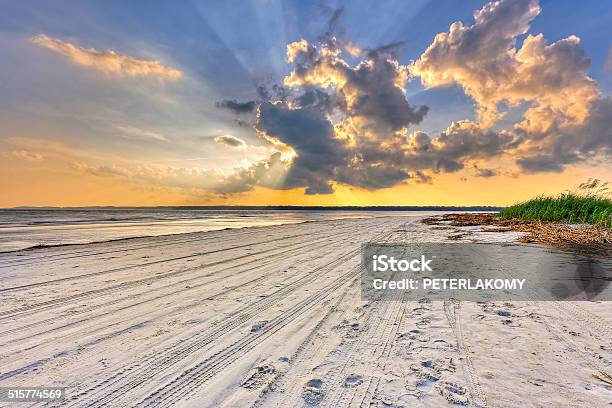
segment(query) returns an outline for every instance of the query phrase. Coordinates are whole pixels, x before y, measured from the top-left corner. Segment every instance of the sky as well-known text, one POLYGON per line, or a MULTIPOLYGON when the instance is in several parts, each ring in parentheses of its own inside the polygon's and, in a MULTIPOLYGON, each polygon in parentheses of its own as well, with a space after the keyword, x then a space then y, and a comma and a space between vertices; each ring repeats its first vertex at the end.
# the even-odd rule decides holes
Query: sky
POLYGON ((225 1, 84 1, 4 2, 0 28, 0 207, 28 206, 253 205, 506 205, 538 195, 559 193, 593 177, 612 181, 612 9, 600 1, 500 0, 494 4, 482 1, 281 1, 277 0, 225 1))

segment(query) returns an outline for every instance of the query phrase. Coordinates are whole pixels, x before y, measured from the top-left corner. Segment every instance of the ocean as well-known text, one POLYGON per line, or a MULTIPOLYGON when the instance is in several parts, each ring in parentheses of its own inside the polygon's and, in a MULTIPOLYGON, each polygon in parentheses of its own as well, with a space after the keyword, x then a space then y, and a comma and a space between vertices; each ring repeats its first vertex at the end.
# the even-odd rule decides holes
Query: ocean
POLYGON ((219 230, 230 228, 238 228, 275 225, 346 218, 358 218, 391 215, 423 215, 427 213, 423 211, 364 211, 336 210, 332 211, 314 210, 219 209, 195 208, 113 208, 0 209, 0 252, 20 250, 30 247, 97 242, 126 238, 219 230))

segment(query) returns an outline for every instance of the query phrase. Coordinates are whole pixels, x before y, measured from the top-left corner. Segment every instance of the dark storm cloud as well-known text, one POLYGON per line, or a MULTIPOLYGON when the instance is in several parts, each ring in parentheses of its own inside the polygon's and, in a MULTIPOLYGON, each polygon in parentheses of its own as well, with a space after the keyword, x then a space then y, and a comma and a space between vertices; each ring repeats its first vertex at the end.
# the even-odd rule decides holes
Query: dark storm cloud
POLYGON ((398 41, 391 43, 387 44, 371 49, 367 49, 367 56, 370 58, 376 58, 382 55, 390 55, 395 57, 395 52, 399 49, 403 47, 406 43, 405 41, 398 41))
POLYGON ((231 147, 238 148, 242 148, 246 147, 246 143, 243 140, 232 135, 222 135, 214 138, 214 142, 221 144, 231 147))
MULTIPOLYGON (((445 131, 432 138, 421 131, 409 135, 407 128, 421 122, 428 111, 426 106, 415 107, 408 102, 403 87, 409 76, 407 69, 396 60, 392 51, 402 44, 390 44, 368 53, 363 61, 352 67, 341 58, 341 52, 333 40, 316 46, 303 40, 288 45, 288 59, 294 67, 286 82, 288 89, 283 95, 292 95, 289 102, 260 102, 255 128, 271 142, 290 148, 296 154, 289 166, 282 188, 306 187, 306 194, 325 194, 333 192, 332 183, 340 183, 370 190, 390 187, 407 181, 420 182, 431 182, 431 173, 457 171, 463 169, 465 160, 483 158, 498 154, 514 139, 507 133, 484 130, 470 121, 455 122, 445 131)), ((268 87, 260 86, 257 93, 264 100, 274 100, 268 87)))
POLYGON ((334 138, 334 130, 332 124, 318 109, 310 108, 303 108, 291 109, 284 103, 271 103, 267 102, 261 104, 259 108, 259 120, 257 124, 258 130, 292 148, 297 155, 294 159, 285 181, 288 188, 299 187, 307 187, 306 194, 324 194, 333 192, 329 183, 333 179, 336 167, 344 165, 347 157, 347 152, 344 145, 334 138))
POLYGON ((266 101, 280 101, 284 102, 289 99, 290 93, 288 89, 280 85, 276 84, 271 85, 263 83, 256 84, 256 92, 261 102, 266 101))
POLYGON ((330 114, 334 112, 334 110, 346 110, 346 103, 344 99, 335 94, 329 94, 319 89, 315 88, 313 89, 305 89, 303 93, 295 98, 294 102, 301 108, 315 108, 330 114))
POLYGON ((497 175, 497 173, 495 170, 488 168, 482 168, 475 166, 475 175, 478 177, 482 177, 486 178, 493 177, 497 175))
POLYGON ((340 49, 335 44, 327 45, 312 45, 303 40, 289 45, 288 50, 288 58, 294 68, 288 81, 295 86, 301 86, 306 93, 312 93, 312 88, 319 87, 320 91, 334 96, 336 100, 344 100, 345 103, 336 105, 342 115, 357 119, 360 125, 379 132, 394 131, 421 122, 430 108, 423 106, 416 107, 409 104, 404 93, 404 85, 408 78, 407 68, 401 65, 389 51, 400 44, 393 44, 369 53, 365 60, 353 67, 340 57, 340 49))
POLYGON ((564 166, 559 160, 559 156, 551 154, 543 154, 541 155, 534 155, 518 159, 517 158, 517 163, 523 171, 527 173, 550 172, 563 172, 564 166))
POLYGON ((346 91, 355 94, 355 99, 346 113, 350 116, 359 118, 366 121, 367 125, 383 132, 387 130, 398 130, 404 127, 421 122, 429 109, 427 106, 414 107, 408 103, 402 89, 395 84, 399 74, 397 65, 382 54, 378 54, 370 60, 371 64, 360 64, 354 69, 347 70, 347 81, 345 87, 346 91))
POLYGON ((362 164, 357 165, 340 169, 337 177, 337 181, 345 184, 363 188, 367 190, 375 190, 383 188, 388 188, 396 185, 410 178, 409 173, 403 168, 392 166, 380 166, 376 164, 362 164))
POLYGON ((245 114, 250 113, 254 111, 257 105, 256 101, 239 102, 235 100, 224 100, 216 103, 215 106, 221 109, 226 109, 236 114, 245 114))

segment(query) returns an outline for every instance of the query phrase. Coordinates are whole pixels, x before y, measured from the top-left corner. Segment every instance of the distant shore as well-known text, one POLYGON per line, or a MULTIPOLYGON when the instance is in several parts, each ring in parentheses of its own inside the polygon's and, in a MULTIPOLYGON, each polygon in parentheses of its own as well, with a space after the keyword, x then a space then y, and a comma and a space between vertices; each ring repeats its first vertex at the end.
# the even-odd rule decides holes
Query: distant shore
POLYGON ((109 210, 137 210, 148 209, 171 210, 252 210, 263 211, 267 210, 282 211, 286 210, 291 211, 498 211, 506 207, 480 205, 482 206, 297 206, 287 205, 255 206, 218 206, 212 205, 210 206, 129 206, 125 207, 121 206, 90 206, 78 207, 38 206, 22 206, 6 208, 0 208, 0 210, 98 210, 102 209, 109 210))

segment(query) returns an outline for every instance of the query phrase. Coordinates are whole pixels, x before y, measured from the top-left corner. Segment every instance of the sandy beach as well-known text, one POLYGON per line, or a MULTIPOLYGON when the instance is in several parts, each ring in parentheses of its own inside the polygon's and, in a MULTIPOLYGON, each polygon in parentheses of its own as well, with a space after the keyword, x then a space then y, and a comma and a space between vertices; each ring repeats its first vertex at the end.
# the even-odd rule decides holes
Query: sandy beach
MULTIPOLYGON (((608 302, 532 302, 496 303, 408 301, 400 294, 384 302, 362 302, 359 285, 360 245, 364 242, 447 242, 449 232, 423 224, 420 217, 390 216, 322 221, 132 239, 4 253, 0 255, 0 386, 66 386, 67 399, 58 405, 70 407, 138 406, 255 407, 389 407, 466 405, 480 407, 552 406, 609 407, 612 400, 612 319, 608 302)), ((516 233, 473 233, 457 240, 515 241, 516 233)))

